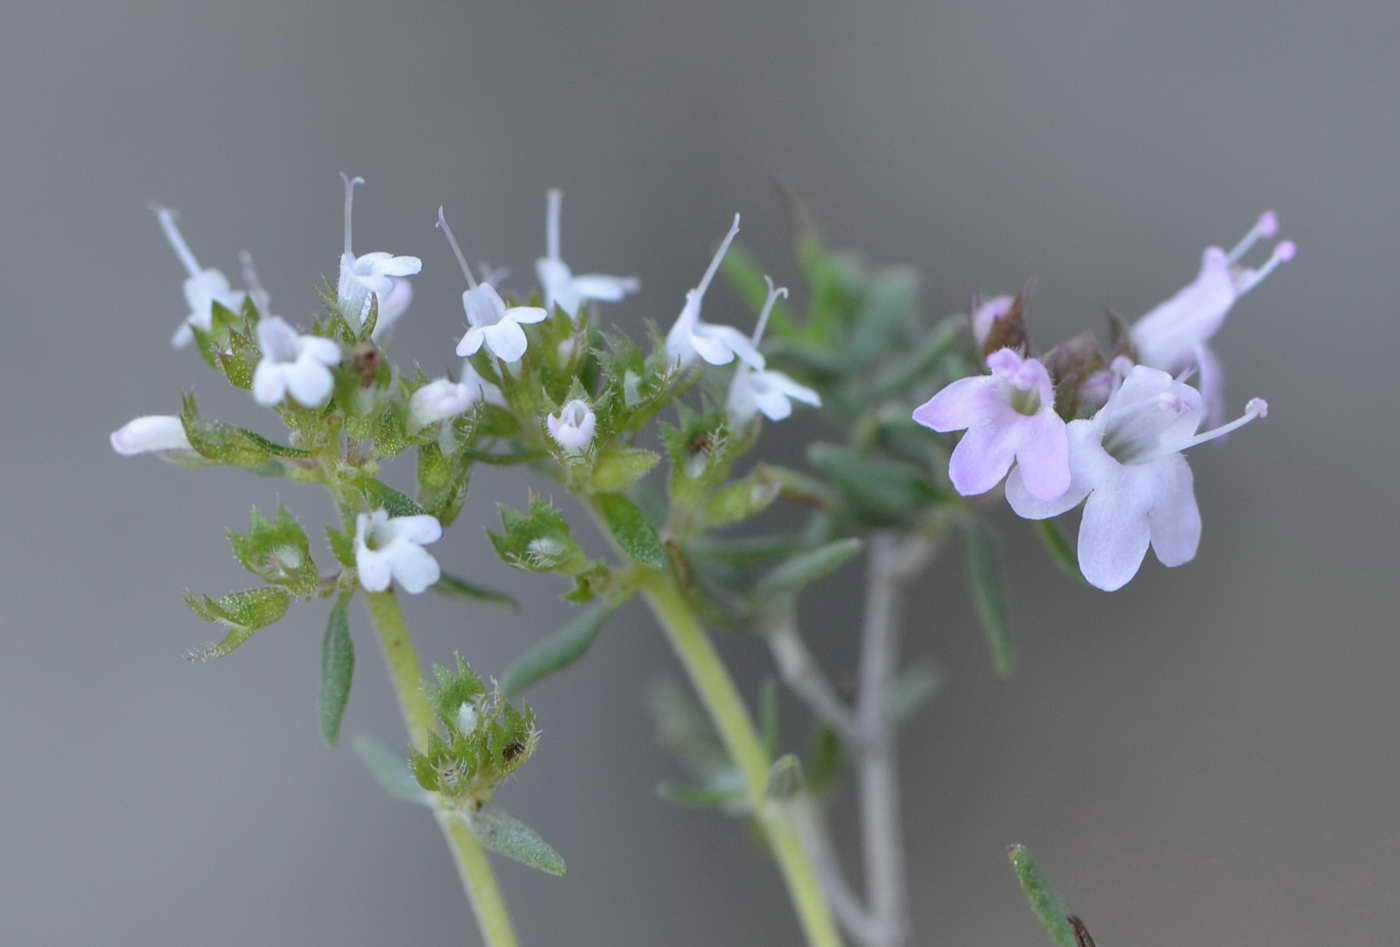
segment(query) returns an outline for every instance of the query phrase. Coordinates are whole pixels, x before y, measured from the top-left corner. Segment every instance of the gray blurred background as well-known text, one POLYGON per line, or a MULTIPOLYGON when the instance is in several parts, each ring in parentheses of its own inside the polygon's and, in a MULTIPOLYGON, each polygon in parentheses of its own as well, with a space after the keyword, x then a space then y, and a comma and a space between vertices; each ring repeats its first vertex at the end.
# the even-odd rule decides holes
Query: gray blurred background
MULTIPOLYGON (((1234 407, 1256 393, 1271 400, 1271 419, 1193 456, 1207 527, 1198 560, 1170 573, 1153 563, 1121 594, 1094 594, 1063 582, 1022 525, 1007 519, 1021 668, 1010 683, 993 680, 953 562, 939 565, 918 593, 908 649, 947 668, 951 683, 903 734, 919 944, 1043 944, 1004 860, 1007 842, 1029 843, 1104 945, 1377 945, 1397 942, 1397 524, 1395 228, 1399 6, 1367 0, 1314 4, 1179 2, 669 3, 153 2, 16 5, 0 33, 0 278, 5 289, 3 515, 0 555, 4 847, 0 855, 0 943, 176 945, 460 943, 471 921, 435 827, 422 811, 385 800, 348 747, 324 749, 314 713, 324 606, 304 607, 227 660, 190 666, 181 654, 212 636, 181 604, 182 593, 242 587, 220 530, 283 499, 314 529, 331 510, 318 493, 227 471, 197 472, 111 454, 106 434, 134 414, 173 411, 192 385, 212 415, 266 425, 249 400, 218 389, 193 354, 166 345, 181 315, 180 271, 144 204, 154 198, 177 206, 200 259, 233 274, 239 248, 254 249, 279 312, 308 314, 316 277, 334 272, 340 241, 340 169, 362 174, 356 248, 421 254, 427 264, 398 346, 432 373, 451 367, 460 278, 430 220, 445 202, 473 257, 514 265, 519 286, 543 245, 543 189, 565 187, 564 256, 581 268, 641 275, 645 291, 612 312, 635 328, 645 315, 669 322, 733 210, 745 211, 744 242, 784 278, 794 274, 772 176, 780 172, 804 195, 833 242, 921 269, 930 313, 960 311, 971 291, 1015 289, 1037 275, 1035 316, 1042 340, 1098 324, 1103 306, 1137 315, 1192 277, 1205 242, 1231 244, 1264 208, 1276 208, 1301 255, 1237 308, 1220 340, 1234 407)), ((647 615, 631 607, 574 673, 538 689, 544 746, 501 798, 568 857, 564 880, 499 865, 524 940, 531 944, 792 944, 797 936, 777 878, 738 825, 659 801, 654 783, 676 773, 643 713, 642 685, 677 669, 647 615)), ((487 554, 478 526, 525 489, 504 472, 482 470, 460 527, 438 548, 447 567, 528 598, 524 614, 504 617, 426 597, 407 603, 428 658, 459 651, 492 673, 566 614, 554 581, 513 574, 487 554)), ((403 742, 379 658, 358 610, 359 668, 345 730, 403 742)), ((807 603, 811 637, 838 674, 849 659, 858 569, 807 603)), ((751 640, 722 640, 750 689, 769 666, 751 640)), ((707 314, 739 313, 727 290, 709 301, 707 314)))

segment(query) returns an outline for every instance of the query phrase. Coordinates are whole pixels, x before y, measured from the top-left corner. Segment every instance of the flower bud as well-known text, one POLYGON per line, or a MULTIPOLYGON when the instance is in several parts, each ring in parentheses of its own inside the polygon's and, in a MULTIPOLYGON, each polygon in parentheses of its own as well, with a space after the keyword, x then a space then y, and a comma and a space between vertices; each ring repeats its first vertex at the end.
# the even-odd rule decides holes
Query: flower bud
POLYGON ((173 416, 142 416, 134 419, 110 435, 110 441, 114 451, 126 457, 145 453, 182 450, 193 451, 180 418, 173 416))
POLYGON ((547 417, 547 424, 550 435, 560 447, 568 451, 577 452, 586 449, 593 441, 596 429, 597 419, 588 402, 581 399, 573 399, 565 404, 557 415, 552 414, 547 417))
POLYGON ((466 411, 478 397, 478 391, 470 385, 451 381, 445 378, 432 381, 415 391, 409 402, 409 426, 413 430, 453 417, 466 411))

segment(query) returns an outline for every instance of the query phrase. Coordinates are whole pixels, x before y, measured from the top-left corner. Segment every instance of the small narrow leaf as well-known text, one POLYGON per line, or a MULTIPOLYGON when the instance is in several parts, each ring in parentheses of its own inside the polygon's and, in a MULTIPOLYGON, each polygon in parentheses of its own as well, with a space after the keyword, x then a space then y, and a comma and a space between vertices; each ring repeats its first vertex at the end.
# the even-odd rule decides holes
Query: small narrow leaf
POLYGON ((803 791, 804 783, 801 762, 795 754, 786 754, 775 761, 770 768, 766 790, 767 797, 776 801, 789 800, 803 791))
POLYGON ((1069 921, 1066 906, 1042 874, 1025 847, 1021 845, 1012 845, 1007 853, 1032 909, 1055 947, 1080 947, 1073 929, 1069 921))
POLYGON ((322 644, 321 657, 320 718, 322 735, 329 746, 335 746, 338 741, 343 716, 349 697, 354 667, 354 651, 352 638, 349 633, 347 612, 348 596, 342 595, 336 602, 330 613, 322 644))
POLYGON ((597 498, 599 508, 610 531, 620 547, 634 560, 653 569, 664 569, 666 561, 664 549, 655 528, 647 517, 631 500, 620 494, 600 494, 597 498))
POLYGON ((507 594, 470 583, 456 576, 444 573, 436 584, 431 587, 433 591, 446 597, 496 605, 515 612, 520 608, 518 602, 507 594))
POLYGON ((754 600, 763 601, 774 597, 795 593, 805 586, 830 574, 860 553, 864 543, 859 538, 850 537, 821 545, 798 554, 773 569, 756 583, 753 593, 754 600))
POLYGON ((482 845, 488 849, 550 874, 563 876, 567 869, 563 858, 529 826, 498 808, 489 804, 468 817, 468 824, 482 845))
POLYGON ((1056 565, 1069 576, 1087 584, 1078 563, 1075 551, 1054 520, 1050 519, 1032 521, 1036 531, 1056 565))
POLYGON ((986 527, 974 522, 964 527, 965 570, 970 590, 991 654, 994 670, 1001 677, 1009 676, 1013 667, 1014 653, 1008 626, 1004 576, 1002 570, 1000 549, 995 535, 986 527))
POLYGON ((894 678, 884 696, 884 708, 887 719, 896 724, 906 719, 940 690, 944 682, 943 673, 926 665, 915 664, 903 670, 894 678))
POLYGON ((657 793, 666 800, 684 806, 700 808, 715 807, 730 808, 743 807, 747 805, 746 793, 741 789, 694 787, 668 782, 663 782, 657 785, 657 793))
POLYGON ((392 798, 411 802, 428 803, 430 799, 410 770, 407 763, 381 742, 368 736, 360 736, 355 739, 354 748, 382 789, 392 798))
POLYGON ((559 671, 577 661, 589 648, 606 622, 619 606, 621 602, 603 602, 577 615, 556 632, 540 640, 511 662, 504 672, 502 687, 506 695, 515 696, 542 679, 559 671))

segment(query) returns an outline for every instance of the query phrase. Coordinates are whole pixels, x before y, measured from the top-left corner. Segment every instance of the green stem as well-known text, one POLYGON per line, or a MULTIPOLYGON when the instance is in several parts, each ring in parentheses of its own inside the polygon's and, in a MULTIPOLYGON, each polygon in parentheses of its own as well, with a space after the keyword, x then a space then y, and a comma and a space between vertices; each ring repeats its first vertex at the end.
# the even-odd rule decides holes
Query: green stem
POLYGON ((671 576, 646 571, 640 586, 701 698, 728 751, 744 778, 752 808, 775 854, 809 946, 814 947, 840 947, 842 942, 818 878, 789 813, 765 798, 770 762, 743 700, 719 654, 671 576))
MULTIPOLYGON (((420 663, 410 633, 392 591, 366 595, 368 609, 377 632, 412 743, 420 751, 425 751, 435 726, 435 716, 423 686, 420 663)), ((466 823, 454 814, 438 810, 438 821, 454 857, 460 877, 486 944, 490 947, 517 947, 518 943, 507 906, 485 851, 466 823)))

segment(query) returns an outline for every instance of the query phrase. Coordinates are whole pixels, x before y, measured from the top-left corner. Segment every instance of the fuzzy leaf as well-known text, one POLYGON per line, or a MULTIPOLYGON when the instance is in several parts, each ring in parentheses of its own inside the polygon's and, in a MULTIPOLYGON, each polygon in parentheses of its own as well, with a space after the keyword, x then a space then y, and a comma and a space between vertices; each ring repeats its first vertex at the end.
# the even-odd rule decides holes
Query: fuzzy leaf
POLYGON ((301 527, 285 508, 279 507, 275 519, 271 521, 254 508, 248 534, 244 535, 228 529, 227 536, 236 558, 250 572, 270 584, 285 586, 294 594, 303 596, 313 594, 319 583, 319 574, 309 550, 309 543, 301 527))
POLYGON ((743 521, 760 513, 776 500, 782 489, 782 485, 777 478, 768 475, 765 468, 760 468, 748 476, 728 484, 718 490, 707 502, 705 514, 706 524, 712 528, 719 528, 743 521))
POLYGON ((939 498, 939 494, 930 481, 918 470, 910 466, 868 457, 853 449, 828 443, 815 443, 810 445, 807 452, 810 463, 840 489, 850 506, 859 514, 881 525, 890 525, 906 521, 926 506, 939 498))
POLYGON ((355 544, 353 534, 337 530, 327 525, 326 530, 328 542, 334 556, 343 566, 350 568, 355 566, 355 544))
POLYGON ((660 461, 660 455, 655 452, 638 448, 615 448, 604 452, 599 458, 594 468, 591 486, 595 493, 617 493, 627 490, 648 473, 660 461))
POLYGON ((468 582, 454 575, 443 573, 439 581, 431 587, 433 591, 446 597, 496 605, 511 611, 518 611, 519 605, 517 601, 507 594, 468 582))
POLYGON ((418 515, 424 514, 425 510, 411 498, 377 480, 367 479, 360 484, 365 495, 370 502, 386 510, 391 517, 418 515))
POLYGON ((598 506, 610 531, 620 547, 634 560, 653 569, 665 569, 666 559, 664 549, 655 528, 643 512, 630 500, 620 494, 602 494, 597 497, 598 506))
POLYGON ((995 535, 986 527, 973 521, 964 527, 965 570, 970 590, 991 654, 994 669, 998 676, 1007 677, 1012 671, 1014 656, 1008 623, 1005 587, 999 544, 995 535))
POLYGON ((485 848, 547 873, 562 876, 568 871, 563 858, 528 825, 492 805, 487 805, 470 816, 467 821, 473 833, 485 848))
POLYGON ((1042 874, 1026 848, 1021 845, 1012 845, 1008 851, 1008 855, 1032 910, 1035 914, 1055 947, 1081 947, 1069 920, 1068 912, 1064 903, 1042 874))
POLYGON ((216 645, 200 653, 197 657, 204 659, 226 656, 242 645, 258 630, 279 620, 288 609, 292 597, 285 588, 265 587, 225 595, 216 600, 206 596, 187 595, 186 604, 206 621, 223 625, 230 629, 226 636, 216 645))
POLYGON ((361 736, 355 739, 354 747, 380 786, 389 797, 411 802, 427 803, 429 798, 419 784, 406 762, 381 742, 371 737, 361 736))
POLYGON ((620 603, 604 602, 577 615, 556 632, 538 641, 508 665, 504 673, 502 687, 506 696, 515 696, 539 681, 569 666, 583 656, 620 603))
POLYGON ((322 735, 329 746, 335 746, 338 741, 343 716, 349 697, 354 667, 354 646, 349 632, 347 612, 348 596, 343 594, 332 607, 322 642, 321 659, 320 718, 322 735))

